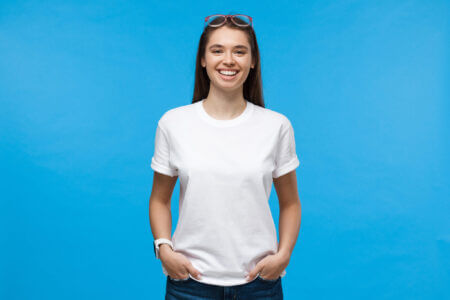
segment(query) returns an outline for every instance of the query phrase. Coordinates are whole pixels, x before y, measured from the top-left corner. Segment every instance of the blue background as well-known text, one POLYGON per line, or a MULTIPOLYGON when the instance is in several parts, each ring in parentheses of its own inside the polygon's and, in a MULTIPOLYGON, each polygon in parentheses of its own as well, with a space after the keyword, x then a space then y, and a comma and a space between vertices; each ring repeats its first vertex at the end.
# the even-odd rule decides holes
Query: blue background
MULTIPOLYGON (((0 7, 0 123, 1 191, 0 224, 1 232, 0 299, 163 299, 166 281, 159 262, 154 257, 147 209, 154 174, 150 167, 157 121, 169 109, 190 103, 193 91, 195 56, 205 16, 216 13, 244 13, 252 16, 261 52, 263 81, 266 107, 285 114, 293 124, 301 166, 297 170, 302 213, 300 234, 283 282, 285 299, 442 299, 450 297, 449 112, 449 69, 449 1, 228 1, 223 5, 209 1, 186 2, 74 1, 2 1, 0 7)), ((178 182, 173 197, 173 231, 177 221, 179 186, 178 182)), ((274 188, 270 201, 278 229, 278 205, 274 188)))

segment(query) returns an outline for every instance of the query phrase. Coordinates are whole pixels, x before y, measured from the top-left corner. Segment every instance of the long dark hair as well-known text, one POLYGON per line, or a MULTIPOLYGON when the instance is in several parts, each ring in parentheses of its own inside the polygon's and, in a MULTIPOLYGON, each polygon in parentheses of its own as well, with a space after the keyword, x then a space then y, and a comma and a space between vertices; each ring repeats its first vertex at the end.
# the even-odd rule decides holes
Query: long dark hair
POLYGON ((224 26, 234 29, 240 30, 246 33, 251 48, 251 52, 254 68, 250 70, 247 78, 243 86, 243 97, 250 102, 261 107, 265 107, 263 98, 262 83, 260 61, 260 55, 256 37, 254 30, 251 26, 241 27, 235 24, 229 19, 227 17, 227 21, 223 26, 219 27, 206 26, 200 38, 197 54, 195 75, 194 92, 192 103, 202 100, 208 96, 210 85, 210 80, 205 68, 201 65, 201 58, 204 58, 205 54, 206 46, 213 31, 224 26))

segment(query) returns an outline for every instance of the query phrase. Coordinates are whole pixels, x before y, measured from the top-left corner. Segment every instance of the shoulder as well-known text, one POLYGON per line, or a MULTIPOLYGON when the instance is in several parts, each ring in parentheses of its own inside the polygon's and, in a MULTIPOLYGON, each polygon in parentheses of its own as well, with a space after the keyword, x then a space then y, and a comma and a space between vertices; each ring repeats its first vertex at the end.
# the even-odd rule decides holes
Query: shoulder
POLYGON ((184 121, 191 118, 192 114, 194 111, 195 103, 190 103, 188 104, 172 108, 164 112, 158 121, 158 126, 162 127, 163 129, 168 130, 173 127, 178 125, 184 123, 184 121))
POLYGON ((291 126, 291 123, 288 117, 284 114, 275 110, 255 105, 255 110, 256 114, 260 116, 264 121, 266 123, 270 124, 270 126, 275 126, 281 129, 287 128, 287 127, 291 126))

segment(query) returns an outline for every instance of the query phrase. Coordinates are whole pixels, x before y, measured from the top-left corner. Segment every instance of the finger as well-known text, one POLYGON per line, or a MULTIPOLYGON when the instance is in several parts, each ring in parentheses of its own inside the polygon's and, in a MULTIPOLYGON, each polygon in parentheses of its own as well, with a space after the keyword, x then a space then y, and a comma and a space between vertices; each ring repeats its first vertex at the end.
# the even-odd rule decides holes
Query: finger
POLYGON ((256 265, 254 269, 250 272, 248 273, 247 278, 246 276, 247 281, 253 280, 260 271, 262 268, 262 266, 260 265, 256 265))
POLYGON ((198 279, 201 279, 201 272, 198 271, 192 264, 193 263, 188 263, 186 266, 187 271, 194 277, 198 279))

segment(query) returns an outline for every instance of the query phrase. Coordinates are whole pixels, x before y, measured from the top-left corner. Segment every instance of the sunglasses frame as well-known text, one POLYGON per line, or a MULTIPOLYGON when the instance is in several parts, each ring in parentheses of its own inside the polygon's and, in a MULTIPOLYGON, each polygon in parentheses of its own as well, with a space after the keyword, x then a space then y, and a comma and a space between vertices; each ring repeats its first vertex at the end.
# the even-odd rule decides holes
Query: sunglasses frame
POLYGON ((212 15, 205 17, 205 23, 204 28, 206 28, 208 26, 215 27, 219 27, 226 23, 228 18, 236 25, 241 27, 245 27, 250 26, 253 28, 253 22, 252 17, 242 14, 227 15, 219 14, 215 14, 213 15, 212 15), (219 24, 213 25, 208 24, 208 20, 212 17, 214 17, 215 16, 219 16, 224 17, 224 21, 223 22, 219 24), (242 16, 246 17, 250 20, 250 24, 247 25, 239 24, 236 22, 235 23, 234 17, 236 16, 242 16))

